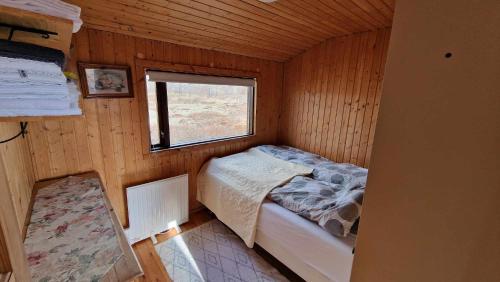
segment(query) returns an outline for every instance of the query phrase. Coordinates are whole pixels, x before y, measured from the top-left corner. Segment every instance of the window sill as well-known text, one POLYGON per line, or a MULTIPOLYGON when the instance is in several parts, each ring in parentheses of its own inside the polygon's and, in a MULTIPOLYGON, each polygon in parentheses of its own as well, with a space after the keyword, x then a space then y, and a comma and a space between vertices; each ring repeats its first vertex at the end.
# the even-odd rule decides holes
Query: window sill
POLYGON ((255 140, 256 136, 255 133, 251 135, 247 135, 222 139, 191 144, 182 145, 170 148, 159 149, 152 151, 150 150, 148 154, 145 155, 145 157, 154 156, 171 153, 188 152, 196 151, 210 148, 222 146, 244 141, 246 142, 255 140))

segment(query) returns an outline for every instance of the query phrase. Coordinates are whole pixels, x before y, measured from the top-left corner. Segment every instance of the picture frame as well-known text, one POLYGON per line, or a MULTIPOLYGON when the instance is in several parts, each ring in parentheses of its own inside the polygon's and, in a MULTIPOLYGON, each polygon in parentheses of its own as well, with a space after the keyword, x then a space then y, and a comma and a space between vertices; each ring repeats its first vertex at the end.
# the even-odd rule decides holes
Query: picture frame
POLYGON ((122 65, 111 65, 78 62, 78 69, 83 96, 84 99, 93 98, 134 98, 131 71, 130 66, 122 65))

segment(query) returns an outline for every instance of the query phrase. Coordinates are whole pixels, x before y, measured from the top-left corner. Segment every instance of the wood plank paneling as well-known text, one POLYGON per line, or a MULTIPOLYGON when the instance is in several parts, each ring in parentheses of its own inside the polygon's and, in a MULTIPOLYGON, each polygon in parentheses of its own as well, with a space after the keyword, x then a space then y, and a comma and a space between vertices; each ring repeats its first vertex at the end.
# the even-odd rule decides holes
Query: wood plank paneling
POLYGON ((190 210, 200 207, 196 197, 196 175, 202 163, 213 156, 222 156, 240 151, 253 145, 265 143, 275 143, 277 138, 279 100, 282 92, 283 64, 269 61, 214 51, 188 47, 92 29, 83 29, 74 38, 75 49, 69 65, 73 69, 75 62, 107 63, 126 64, 131 66, 134 83, 135 97, 131 99, 87 99, 83 101, 84 117, 79 119, 42 121, 30 123, 30 144, 37 180, 45 179, 92 170, 98 171, 105 182, 108 194, 122 224, 126 224, 125 187, 185 173, 189 174, 190 210), (137 56, 149 60, 167 63, 188 64, 208 68, 218 68, 259 73, 261 78, 258 82, 256 105, 256 135, 249 138, 226 142, 220 142, 212 145, 145 155, 143 150, 149 137, 143 135, 148 132, 146 120, 140 115, 147 115, 143 110, 145 99, 138 96, 143 94, 136 80, 142 79, 143 75, 136 73, 135 61, 137 56))
POLYGON ((330 39, 285 63, 284 72, 284 91, 281 110, 279 128, 279 142, 319 154, 338 162, 346 162, 368 167, 380 100, 381 86, 390 33, 390 29, 379 30, 330 39))
MULTIPOLYGON (((12 40, 18 42, 23 42, 60 50, 66 54, 69 53, 72 34, 73 23, 71 20, 53 16, 37 13, 23 9, 8 7, 8 3, 3 2, 0 8, 0 17, 2 20, 2 24, 15 25, 19 25, 28 28, 40 29, 55 32, 49 37, 45 38, 37 34, 26 32, 16 32, 12 34, 12 40)), ((5 28, 0 29, 0 38, 5 39, 9 38, 11 29, 5 28)))
MULTIPOLYGON (((0 275, 2 275, 2 273, 10 273, 12 269, 11 267, 9 255, 7 247, 7 243, 4 237, 5 232, 4 232, 2 228, 2 224, 0 224, 0 275)), ((2 281, 1 278, 0 281, 2 281)))
POLYGON ((278 61, 285 61, 331 37, 352 34, 391 26, 394 8, 394 0, 312 0, 308 1, 298 0, 277 1, 273 3, 263 3, 258 0, 112 0, 105 1, 93 0, 69 0, 67 1, 82 7, 82 18, 86 26, 91 28, 185 45, 227 52, 278 61))
MULTIPOLYGON (((0 145, 0 251, 0 272, 4 271, 13 270, 19 281, 29 281, 29 272, 22 242, 23 240, 23 231, 24 223, 28 213, 34 179, 34 172, 29 151, 28 139, 20 137, 8 142, 0 145)), ((20 129, 19 123, 15 122, 4 123, 3 121, 0 125, 0 141, 9 138, 17 134, 20 129)))
MULTIPOLYGON (((4 163, 5 175, 8 186, 10 192, 10 196, 14 206, 13 215, 16 219, 20 228, 19 231, 22 231, 30 203, 32 191, 32 187, 35 181, 33 168, 28 143, 28 138, 19 137, 14 140, 0 145, 0 160, 4 163)), ((20 124, 16 122, 2 123, 0 125, 0 139, 10 138, 20 132, 20 124)), ((28 132, 31 132, 31 124, 28 124, 28 132)))

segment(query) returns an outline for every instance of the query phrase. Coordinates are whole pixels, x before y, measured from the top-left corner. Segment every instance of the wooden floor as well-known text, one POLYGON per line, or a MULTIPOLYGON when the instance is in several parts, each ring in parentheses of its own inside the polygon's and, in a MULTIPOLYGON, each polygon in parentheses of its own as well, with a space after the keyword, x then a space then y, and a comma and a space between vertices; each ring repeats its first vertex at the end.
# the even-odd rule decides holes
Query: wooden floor
MULTIPOLYGON (((133 248, 140 262, 144 272, 145 276, 135 280, 135 282, 166 281, 172 281, 168 275, 166 270, 159 256, 156 252, 153 243, 150 238, 134 244, 133 248)), ((190 215, 190 221, 180 226, 181 232, 183 232, 194 228, 214 218, 206 209, 190 215)), ((162 242, 178 234, 175 230, 170 230, 170 231, 156 236, 158 242, 162 242)))

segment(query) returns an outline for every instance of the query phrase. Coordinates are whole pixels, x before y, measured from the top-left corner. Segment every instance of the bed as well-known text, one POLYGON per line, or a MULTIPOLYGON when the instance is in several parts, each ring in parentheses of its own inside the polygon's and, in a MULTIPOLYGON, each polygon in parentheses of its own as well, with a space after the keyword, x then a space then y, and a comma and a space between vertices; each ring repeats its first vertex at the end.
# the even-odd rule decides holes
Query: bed
POLYGON ((366 182, 367 170, 350 164, 338 164, 314 154, 290 147, 265 145, 253 148, 248 151, 219 159, 213 159, 206 163, 198 175, 198 200, 241 237, 250 248, 256 243, 305 280, 310 281, 349 281, 353 258, 353 251, 355 242, 354 221, 359 219, 363 194, 366 182), (259 195, 253 201, 254 205, 246 205, 246 196, 240 199, 230 194, 238 194, 242 188, 246 194, 251 189, 252 196, 259 195), (336 192, 339 197, 325 193, 326 190, 336 192), (344 220, 346 214, 353 218, 344 220), (282 166, 279 170, 274 166, 282 166), (347 209, 337 209, 341 206, 347 209), (242 226, 248 229, 242 231, 242 226), (275 178, 280 173, 281 177, 275 178))
POLYGON ((355 236, 351 234, 344 238, 337 237, 333 236, 314 223, 268 200, 262 204, 257 224, 256 243, 292 270, 306 281, 349 281, 353 258, 353 251, 355 240, 355 236))

